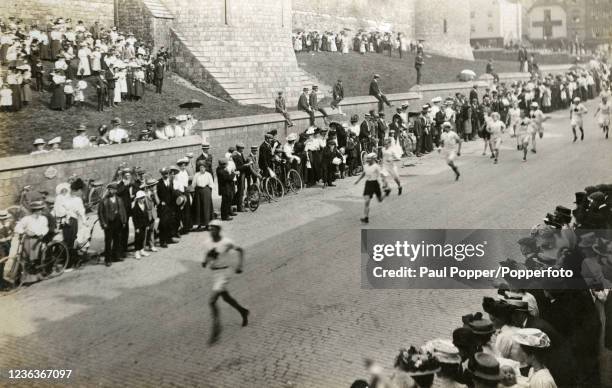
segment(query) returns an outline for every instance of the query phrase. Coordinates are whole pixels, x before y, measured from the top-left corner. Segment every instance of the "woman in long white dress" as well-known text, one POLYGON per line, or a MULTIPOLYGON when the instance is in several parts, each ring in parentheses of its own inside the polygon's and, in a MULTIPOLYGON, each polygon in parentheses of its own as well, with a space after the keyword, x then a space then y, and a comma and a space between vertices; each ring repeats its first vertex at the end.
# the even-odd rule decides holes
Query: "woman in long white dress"
POLYGON ((91 70, 96 73, 99 73, 101 70, 101 52, 100 47, 95 47, 94 50, 91 55, 91 70))
POLYGON ((114 97, 113 102, 116 103, 120 103, 121 101, 121 96, 123 88, 123 84, 125 83, 125 91, 127 94, 127 86, 125 69, 118 68, 116 74, 117 77, 116 84, 114 91, 114 97))
POLYGON ((341 37, 342 47, 342 53, 344 54, 348 54, 349 52, 349 39, 347 35, 343 32, 341 37))
POLYGON ((329 35, 330 47, 330 51, 332 52, 336 52, 338 51, 336 43, 336 36, 335 34, 331 34, 329 35))
POLYGON ((79 63, 77 73, 78 75, 86 77, 91 75, 91 69, 90 65, 89 58, 92 54, 91 50, 87 46, 85 43, 82 43, 77 55, 79 59, 79 63))

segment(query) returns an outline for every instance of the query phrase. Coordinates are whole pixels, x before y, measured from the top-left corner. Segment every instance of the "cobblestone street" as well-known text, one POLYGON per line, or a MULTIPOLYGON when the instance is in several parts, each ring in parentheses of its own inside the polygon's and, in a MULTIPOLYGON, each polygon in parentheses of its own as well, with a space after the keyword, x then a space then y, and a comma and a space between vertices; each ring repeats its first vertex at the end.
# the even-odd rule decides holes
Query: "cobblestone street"
MULTIPOLYGON (((249 327, 241 328, 239 314, 221 302, 222 333, 220 343, 208 348, 211 320, 207 302, 211 286, 210 272, 201 268, 201 241, 205 233, 190 233, 180 243, 140 261, 130 259, 109 268, 95 264, 31 286, 16 293, 0 297, 0 386, 7 385, 7 369, 73 369, 69 386, 99 386, 312 387, 348 387, 353 380, 365 376, 363 361, 367 356, 390 368, 398 349, 439 337, 450 338, 452 330, 461 325, 461 315, 481 310, 482 297, 494 291, 470 290, 361 290, 360 285, 360 218, 362 214, 362 185, 354 186, 354 177, 340 181, 337 188, 310 188, 276 203, 262 205, 255 213, 243 213, 225 227, 224 233, 246 249, 245 271, 230 282, 230 291, 237 300, 251 310, 249 327)), ((395 191, 381 204, 373 204, 368 228, 529 228, 559 204, 571 207, 574 193, 589 185, 612 181, 612 140, 605 141, 591 116, 586 120, 586 141, 572 144, 567 112, 558 112, 546 123, 544 140, 538 140, 538 153, 528 155, 529 161, 523 164, 514 140, 506 136, 498 166, 482 155, 482 141, 468 143, 457 161, 463 175, 458 183, 440 155, 432 153, 413 166, 400 169, 405 193, 398 197, 395 191)), ((21 386, 46 386, 46 383, 22 380, 21 386)))

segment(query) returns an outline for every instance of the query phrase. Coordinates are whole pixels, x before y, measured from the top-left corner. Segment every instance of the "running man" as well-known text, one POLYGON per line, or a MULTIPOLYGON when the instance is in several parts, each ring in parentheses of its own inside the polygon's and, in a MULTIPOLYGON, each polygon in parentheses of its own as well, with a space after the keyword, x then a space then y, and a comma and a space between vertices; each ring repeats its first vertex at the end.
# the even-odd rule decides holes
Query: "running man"
POLYGON ((584 139, 583 120, 584 115, 588 112, 587 108, 581 103, 581 99, 579 97, 575 97, 572 104, 570 106, 570 119, 574 138, 573 142, 576 142, 577 140, 576 128, 579 128, 581 135, 581 141, 585 140, 584 139))
POLYGON ((499 149, 501 145, 502 141, 502 135, 506 127, 504 123, 500 120, 500 114, 497 112, 493 112, 491 115, 491 120, 488 127, 490 134, 490 148, 492 151, 492 156, 491 156, 494 160, 494 164, 498 164, 499 153, 500 153, 499 149))
POLYGON ((529 118, 525 117, 520 122, 518 126, 517 133, 517 141, 519 144, 519 150, 523 150, 523 162, 527 161, 526 157, 528 152, 529 144, 531 140, 535 135, 536 131, 534 126, 529 118))
POLYGON ((600 127, 605 135, 605 138, 608 139, 610 120, 612 113, 612 104, 608 101, 608 97, 605 93, 601 97, 601 101, 595 113, 595 118, 599 114, 598 122, 600 127))
POLYGON ((398 195, 402 195, 402 187, 400 182, 397 164, 397 161, 402 160, 397 156, 397 152, 393 144, 393 138, 389 137, 389 138, 384 139, 384 147, 382 150, 382 169, 381 173, 383 177, 385 190, 386 195, 388 195, 389 186, 387 181, 387 177, 391 176, 397 185, 398 189, 398 195))
POLYGON ((239 312, 242 318, 242 326, 248 326, 248 320, 249 310, 240 305, 236 300, 232 298, 227 290, 227 286, 232 273, 232 268, 228 262, 230 258, 230 251, 234 250, 238 252, 239 258, 238 265, 234 268, 234 272, 238 274, 242 273, 244 254, 243 248, 234 244, 232 240, 221 235, 221 221, 214 220, 209 223, 210 233, 210 238, 205 247, 205 257, 202 263, 202 267, 206 268, 208 265, 214 276, 212 292, 209 302, 213 318, 213 324, 211 336, 209 340, 209 346, 218 341, 221 331, 221 327, 218 308, 216 304, 219 297, 239 312))
POLYGON ((366 156, 366 163, 363 167, 363 171, 359 178, 355 181, 356 186, 365 176, 366 180, 363 194, 364 198, 364 217, 360 219, 362 223, 369 223, 369 212, 371 199, 375 195, 380 203, 383 201, 379 180, 382 172, 381 167, 376 162, 376 153, 371 153, 366 156))
POLYGON ((450 168, 452 169, 456 176, 455 180, 459 180, 460 174, 458 167, 454 163, 455 158, 461 155, 460 150, 461 152, 462 141, 458 134, 451 130, 452 126, 450 122, 444 122, 442 126, 443 132, 440 139, 442 145, 438 148, 438 152, 441 152, 442 148, 444 148, 444 153, 446 161, 450 168), (455 149, 456 145, 458 146, 456 152, 455 149))
POLYGON ((508 110, 507 121, 506 125, 512 132, 512 137, 517 137, 517 150, 521 149, 520 148, 520 142, 517 135, 518 129, 519 124, 520 126, 521 118, 521 110, 518 105, 518 102, 513 102, 512 107, 508 110))
POLYGON ((538 134, 540 139, 543 138, 543 123, 551 117, 544 115, 543 111, 539 108, 539 104, 536 102, 532 102, 530 105, 530 113, 529 115, 531 120, 531 124, 534 128, 532 135, 532 147, 531 152, 536 153, 536 133, 538 134))
MULTIPOLYGON (((486 156, 487 149, 490 145, 491 134, 490 129, 490 125, 492 122, 491 114, 489 108, 484 108, 486 109, 484 119, 484 127, 482 128, 481 135, 482 138, 484 143, 484 149, 482 155, 486 156)), ((491 148, 491 158, 494 158, 493 151, 491 148)))

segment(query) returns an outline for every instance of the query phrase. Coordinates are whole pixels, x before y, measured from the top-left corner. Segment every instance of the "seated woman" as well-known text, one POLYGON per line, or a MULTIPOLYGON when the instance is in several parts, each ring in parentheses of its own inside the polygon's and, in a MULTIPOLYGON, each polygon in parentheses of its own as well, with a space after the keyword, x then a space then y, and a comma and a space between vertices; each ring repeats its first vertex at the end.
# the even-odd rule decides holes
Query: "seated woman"
POLYGON ((48 220, 43 214, 45 206, 42 201, 33 201, 30 206, 32 212, 33 213, 22 218, 15 226, 15 233, 18 235, 23 236, 23 249, 24 255, 31 263, 39 259, 42 242, 43 237, 48 233, 49 229, 48 220))

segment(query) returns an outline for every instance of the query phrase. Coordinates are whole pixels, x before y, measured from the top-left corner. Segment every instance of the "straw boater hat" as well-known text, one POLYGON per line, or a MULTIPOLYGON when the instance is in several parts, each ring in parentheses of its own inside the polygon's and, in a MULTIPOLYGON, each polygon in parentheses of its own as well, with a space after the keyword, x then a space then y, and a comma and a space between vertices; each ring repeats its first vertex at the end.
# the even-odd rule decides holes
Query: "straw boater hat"
POLYGON ((182 158, 178 160, 177 160, 176 164, 178 165, 185 164, 189 164, 189 159, 187 157, 183 157, 185 158, 182 158))
POLYGON ((5 210, 0 210, 0 220, 5 220, 9 218, 9 213, 5 210))
POLYGON ((470 360, 468 365, 468 369, 475 378, 492 382, 496 382, 502 379, 500 372, 500 367, 499 363, 494 356, 482 352, 480 353, 476 353, 470 360))
POLYGON ((291 141, 296 141, 298 137, 297 138, 297 134, 293 133, 292 133, 287 136, 287 140, 288 142, 291 141))
POLYGON ((136 194, 135 199, 139 199, 147 197, 146 196, 144 192, 145 191, 138 191, 136 194))
POLYGON ((45 145, 46 143, 43 138, 38 138, 34 140, 33 145, 45 145))
POLYGON ((37 210, 41 210, 45 208, 45 203, 44 205, 43 201, 34 201, 30 203, 30 209, 33 211, 37 210))
POLYGON ((550 347, 551 342, 548 336, 543 332, 539 329, 535 328, 523 328, 516 331, 512 337, 514 341, 522 346, 525 346, 531 348, 537 348, 541 349, 550 347))

